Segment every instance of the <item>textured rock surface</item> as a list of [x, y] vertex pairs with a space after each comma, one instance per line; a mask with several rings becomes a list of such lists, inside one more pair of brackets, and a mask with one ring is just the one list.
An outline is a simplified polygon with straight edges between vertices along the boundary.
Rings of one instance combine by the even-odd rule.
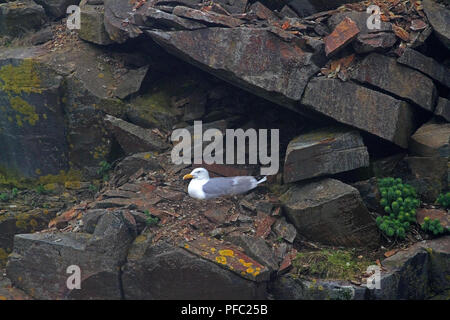
[[407, 103], [393, 98], [382, 93], [348, 82], [342, 82], [338, 80], [322, 78], [311, 80], [306, 89], [303, 97], [301, 101], [303, 105], [343, 123], [347, 124], [375, 135], [403, 147], [407, 147], [409, 137], [412, 132], [414, 126], [413, 119], [413, 111]]
[[162, 140], [162, 138], [150, 130], [139, 127], [123, 120], [109, 115], [106, 115], [105, 121], [115, 136], [121, 146], [128, 155], [134, 153], [154, 151], [161, 151], [167, 149], [168, 145]]
[[344, 11], [332, 15], [332, 16], [328, 21], [329, 28], [333, 29], [346, 18], [349, 18], [356, 23], [357, 27], [360, 31], [352, 45], [357, 53], [366, 53], [374, 51], [384, 51], [392, 47], [397, 41], [392, 29], [390, 22], [381, 22], [380, 29], [375, 32], [368, 29], [367, 24], [370, 14], [365, 12], [349, 11]]
[[402, 55], [396, 60], [400, 63], [406, 65], [423, 73], [429, 76], [433, 79], [450, 88], [450, 69], [440, 64], [432, 58], [426, 56], [415, 50], [407, 48]]
[[[122, 276], [124, 295], [126, 299], [256, 299], [261, 299], [265, 298], [266, 283], [257, 283], [243, 278], [222, 268], [218, 265], [203, 259], [181, 248], [175, 247], [165, 243], [161, 243], [153, 246], [150, 243], [152, 237], [146, 233], [137, 238], [130, 251], [127, 263], [124, 267]], [[210, 283], [216, 284], [212, 287]]]
[[448, 22], [450, 19], [450, 10], [439, 4], [434, 0], [423, 0], [424, 11], [432, 26], [436, 34], [443, 44], [450, 50], [450, 29], [448, 26]]
[[351, 246], [376, 245], [378, 237], [374, 222], [363, 203], [358, 191], [354, 188], [337, 180], [331, 179], [325, 179], [318, 181], [292, 187], [281, 198], [285, 212], [290, 220], [296, 227], [299, 235], [318, 242], [331, 245]]
[[78, 0], [38, 0], [35, 2], [41, 5], [42, 5], [47, 13], [48, 14], [56, 18], [59, 18], [66, 15], [67, 8], [71, 5], [77, 5], [81, 2]]
[[422, 126], [411, 136], [410, 149], [413, 154], [424, 157], [441, 157], [448, 158], [450, 155], [449, 145], [450, 141], [450, 123], [443, 123], [431, 121]]
[[369, 155], [360, 135], [357, 131], [349, 131], [348, 129], [336, 127], [329, 127], [331, 128], [318, 129], [295, 138], [290, 142], [286, 151], [286, 155], [283, 178], [285, 183], [293, 182], [315, 177], [343, 172], [362, 167], [367, 167], [369, 164]]
[[35, 178], [42, 175], [57, 174], [68, 168], [68, 146], [64, 133], [64, 121], [63, 108], [60, 97], [63, 78], [53, 70], [36, 60], [38, 49], [12, 49], [0, 52], [0, 144], [1, 148], [0, 157], [0, 170], [6, 176], [21, 176], [29, 178]]
[[203, 29], [192, 31], [161, 32], [157, 31], [148, 33], [153, 39], [175, 55], [223, 79], [241, 87], [255, 94], [282, 105], [290, 106], [300, 99], [309, 78], [320, 69], [311, 60], [313, 54], [304, 51], [294, 43], [287, 43], [265, 30], [241, 27], [236, 29], [216, 28]]
[[352, 74], [352, 78], [362, 83], [368, 84], [382, 90], [417, 104], [423, 108], [430, 111], [434, 111], [437, 92], [435, 87], [432, 81], [421, 73], [398, 64], [395, 59], [374, 53], [366, 57], [358, 66]]
[[79, 37], [84, 40], [94, 43], [102, 45], [107, 45], [113, 43], [105, 29], [104, 22], [104, 6], [89, 5], [81, 6], [80, 24]]
[[[12, 280], [13, 285], [23, 290], [35, 299], [121, 299], [119, 276], [119, 267], [125, 261], [128, 248], [133, 238], [133, 229], [127, 223], [120, 212], [112, 212], [101, 216], [93, 234], [82, 233], [48, 234], [25, 234], [16, 236], [14, 250], [10, 257], [7, 267], [8, 277]], [[68, 290], [66, 283], [68, 277], [67, 268], [72, 265], [78, 265], [81, 270], [81, 290]]]
[[32, 1], [18, 1], [16, 2], [12, 2], [0, 3], [0, 36], [8, 35], [6, 36], [16, 37], [28, 31], [38, 30], [47, 20], [45, 14], [44, 9], [39, 5]]

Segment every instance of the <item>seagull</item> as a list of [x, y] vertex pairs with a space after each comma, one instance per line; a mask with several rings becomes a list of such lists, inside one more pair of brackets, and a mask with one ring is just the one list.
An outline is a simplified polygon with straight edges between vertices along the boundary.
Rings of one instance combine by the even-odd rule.
[[207, 170], [203, 168], [196, 168], [191, 173], [184, 176], [182, 180], [192, 179], [188, 187], [188, 193], [192, 198], [204, 200], [230, 195], [235, 195], [244, 193], [257, 187], [261, 183], [267, 181], [267, 177], [262, 178], [261, 180], [257, 180], [255, 177], [249, 176], [223, 177], [217, 178], [210, 178]]

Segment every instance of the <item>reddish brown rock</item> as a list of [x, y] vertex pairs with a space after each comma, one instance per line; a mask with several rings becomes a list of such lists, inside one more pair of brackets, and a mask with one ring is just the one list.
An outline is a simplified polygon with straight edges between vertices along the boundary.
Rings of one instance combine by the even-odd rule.
[[438, 219], [443, 227], [446, 228], [450, 227], [450, 216], [447, 210], [437, 209], [432, 209], [422, 208], [417, 211], [417, 217], [416, 215], [417, 223], [421, 225], [424, 221], [425, 217], [429, 217], [432, 220]]
[[324, 38], [325, 44], [325, 51], [327, 56], [334, 54], [343, 48], [351, 42], [357, 36], [360, 31], [358, 27], [355, 22], [351, 19], [346, 17], [342, 22], [338, 24], [331, 34]]

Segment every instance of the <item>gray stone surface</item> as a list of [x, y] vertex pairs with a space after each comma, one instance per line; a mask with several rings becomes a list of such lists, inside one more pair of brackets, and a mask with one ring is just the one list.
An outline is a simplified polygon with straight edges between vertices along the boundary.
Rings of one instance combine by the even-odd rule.
[[125, 299], [204, 299], [237, 299], [241, 300], [256, 299], [264, 299], [266, 295], [266, 283], [259, 283], [244, 279], [233, 273], [224, 269], [213, 263], [194, 255], [186, 250], [161, 242], [155, 245], [151, 245], [151, 235], [144, 234], [136, 239], [130, 251], [127, 264], [123, 267], [122, 280]]
[[435, 33], [443, 44], [450, 50], [450, 29], [448, 26], [448, 21], [450, 21], [450, 9], [446, 8], [441, 4], [439, 4], [434, 0], [424, 0], [423, 3], [424, 11], [433, 28]]
[[[121, 293], [119, 268], [125, 261], [128, 249], [132, 242], [135, 232], [118, 210], [104, 215], [100, 218], [93, 234], [81, 233], [48, 233], [15, 235], [14, 250], [10, 256], [7, 266], [7, 273], [14, 286], [23, 290], [35, 299], [121, 299]], [[78, 265], [81, 270], [81, 290], [69, 290], [66, 283], [69, 276], [66, 269], [72, 265]]]
[[450, 123], [444, 122], [430, 121], [421, 126], [411, 137], [409, 150], [415, 155], [425, 157], [441, 157], [448, 158], [450, 155], [449, 142], [450, 144]]
[[433, 79], [450, 88], [450, 69], [445, 66], [440, 64], [432, 58], [426, 56], [415, 50], [408, 48], [406, 48], [402, 55], [396, 61], [400, 63], [417, 70], [427, 75]]
[[361, 137], [357, 131], [338, 127], [329, 127], [325, 128], [317, 129], [301, 135], [291, 140], [287, 148], [284, 169], [283, 178], [285, 183], [303, 180], [314, 177], [334, 174], [351, 170], [369, 165], [369, 155]]
[[240, 27], [242, 28], [212, 28], [189, 31], [178, 31], [172, 32], [152, 31], [148, 33], [153, 39], [164, 47], [171, 53], [209, 72], [218, 77], [230, 82], [264, 98], [285, 106], [291, 107], [300, 99], [309, 78], [320, 69], [311, 60], [313, 54], [303, 50], [294, 43], [285, 42], [275, 35], [265, 30]]
[[166, 150], [168, 146], [162, 138], [150, 130], [146, 129], [140, 127], [118, 118], [116, 118], [110, 115], [106, 115], [105, 120], [109, 128], [114, 135], [124, 151], [129, 155], [134, 153]]
[[420, 106], [426, 110], [430, 111], [434, 111], [437, 95], [437, 91], [431, 79], [419, 72], [397, 63], [395, 59], [391, 58], [375, 53], [368, 55], [352, 72], [351, 78], [362, 83], [370, 85], [396, 96], [403, 98]]
[[114, 43], [109, 37], [104, 25], [104, 7], [96, 5], [86, 5], [81, 7], [80, 24], [79, 37], [84, 40], [101, 45], [106, 45]]
[[310, 81], [301, 100], [301, 104], [306, 107], [339, 121], [375, 135], [379, 137], [392, 142], [402, 147], [407, 147], [409, 137], [414, 129], [413, 110], [407, 103], [396, 99], [380, 92], [375, 91], [353, 83], [332, 79], [319, 78]]
[[33, 1], [16, 1], [12, 2], [0, 3], [0, 36], [9, 36], [13, 38], [21, 35], [26, 32], [38, 30], [47, 20], [44, 9]]
[[293, 186], [284, 194], [280, 198], [283, 204], [284, 212], [297, 229], [299, 235], [308, 239], [329, 245], [355, 247], [362, 246], [373, 246], [377, 244], [378, 235], [376, 226], [360, 196], [358, 190], [337, 180], [328, 178], [314, 182]]

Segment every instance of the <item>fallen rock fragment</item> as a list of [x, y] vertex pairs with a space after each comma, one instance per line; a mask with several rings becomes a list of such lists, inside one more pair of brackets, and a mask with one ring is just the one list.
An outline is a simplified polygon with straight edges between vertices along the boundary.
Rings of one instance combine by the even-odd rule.
[[104, 7], [96, 5], [85, 5], [80, 7], [80, 29], [78, 33], [80, 38], [87, 41], [101, 45], [105, 45], [112, 44], [113, 42], [106, 31], [104, 24]]
[[354, 21], [346, 16], [342, 22], [338, 24], [331, 34], [324, 38], [325, 46], [325, 52], [327, 56], [334, 54], [349, 44], [352, 40], [356, 38], [360, 31], [358, 27]]
[[333, 174], [347, 171], [362, 167], [367, 167], [369, 164], [369, 155], [360, 135], [357, 131], [353, 131], [340, 127], [333, 127], [329, 128], [317, 129], [294, 138], [287, 146], [283, 177], [285, 183], [303, 180], [314, 177]]
[[12, 38], [19, 36], [27, 32], [36, 30], [43, 26], [47, 19], [43, 7], [32, 1], [19, 1], [9, 2], [4, 3], [0, 3], [0, 36], [9, 36]]
[[442, 123], [434, 121], [431, 121], [421, 126], [411, 137], [410, 145], [409, 149], [413, 154], [424, 157], [442, 157], [446, 158], [450, 157], [450, 151], [449, 147], [450, 139], [450, 123]]
[[295, 226], [299, 234], [307, 239], [325, 244], [337, 246], [351, 246], [355, 247], [376, 245], [378, 237], [376, 226], [367, 209], [364, 205], [358, 191], [354, 188], [337, 180], [327, 178], [314, 182], [294, 186], [281, 196], [283, 207], [288, 218]]
[[123, 120], [109, 115], [105, 116], [105, 121], [110, 127], [110, 129], [113, 133], [121, 146], [127, 154], [131, 154], [143, 152], [160, 151], [167, 149], [168, 145], [164, 142], [160, 136], [150, 130], [139, 127]]

